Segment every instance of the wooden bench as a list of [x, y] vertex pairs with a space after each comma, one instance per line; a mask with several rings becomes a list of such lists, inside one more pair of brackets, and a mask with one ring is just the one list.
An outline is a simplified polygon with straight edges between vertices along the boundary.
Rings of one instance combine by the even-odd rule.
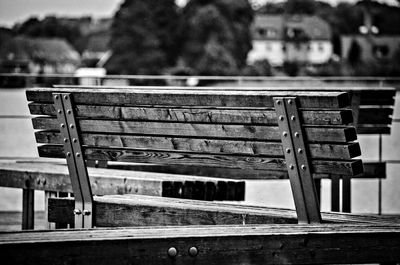
[[[130, 88], [125, 89], [67, 88], [43, 89], [27, 90], [27, 97], [33, 106], [46, 116], [33, 118], [37, 141], [45, 144], [38, 147], [41, 157], [64, 157], [69, 144], [68, 135], [61, 133], [70, 122], [76, 134], [74, 138], [82, 144], [80, 153], [70, 151], [68, 155], [79, 153], [83, 171], [87, 170], [82, 155], [89, 160], [102, 160], [142, 163], [203, 166], [214, 168], [249, 169], [273, 175], [287, 174], [287, 166], [297, 177], [290, 179], [300, 222], [320, 222], [320, 216], [311, 174], [335, 174], [355, 176], [361, 173], [363, 169], [361, 161], [352, 159], [360, 154], [358, 143], [352, 142], [357, 139], [355, 129], [346, 125], [352, 121], [351, 109], [345, 109], [349, 103], [347, 94], [339, 92], [305, 92], [277, 91], [267, 92], [170, 90], [161, 88], [150, 89]], [[64, 112], [75, 120], [61, 122]], [[58, 100], [67, 98], [66, 107], [54, 101], [56, 96]], [[291, 135], [287, 117], [295, 126]], [[308, 178], [299, 180], [299, 174], [308, 174]], [[293, 151], [292, 141], [296, 143], [296, 147]], [[67, 156], [71, 176], [71, 164]], [[292, 109], [289, 113], [286, 108]]]

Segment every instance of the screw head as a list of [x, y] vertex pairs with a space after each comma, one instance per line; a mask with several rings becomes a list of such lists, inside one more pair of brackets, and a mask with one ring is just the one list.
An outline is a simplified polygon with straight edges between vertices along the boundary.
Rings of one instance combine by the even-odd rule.
[[292, 164], [288, 167], [292, 170], [294, 169], [294, 165]]
[[64, 99], [67, 100], [68, 98], [67, 94], [66, 96], [65, 94]]
[[55, 95], [54, 98], [57, 99], [59, 98], [58, 95]]
[[76, 153], [76, 157], [80, 157], [82, 155], [79, 153], [80, 152]]
[[176, 248], [174, 247], [170, 247], [167, 252], [169, 257], [174, 258], [172, 257], [176, 257], [178, 252]]
[[291, 116], [291, 120], [294, 121], [296, 120], [296, 117], [295, 116]]
[[188, 251], [190, 256], [194, 257], [197, 256], [198, 252], [198, 249], [195, 247], [190, 247]]
[[284, 117], [283, 116], [279, 116], [279, 120], [282, 121], [284, 120]]
[[282, 101], [278, 100], [276, 101], [277, 105], [280, 105], [282, 103], [280, 102]]
[[285, 130], [283, 133], [284, 138], [285, 136], [286, 138], [288, 134]]
[[67, 113], [70, 114], [72, 113], [71, 110], [67, 110]]
[[69, 152], [68, 151], [66, 155], [69, 157], [71, 156], [71, 153]]
[[67, 140], [69, 139], [65, 138], [62, 140], [66, 143], [69, 141]]
[[289, 99], [288, 102], [288, 104], [292, 105], [291, 104], [293, 103], [291, 99]]
[[302, 165], [301, 168], [302, 170], [306, 170], [306, 166], [304, 165]]
[[304, 153], [303, 152], [303, 151], [300, 147], [298, 150], [299, 155], [300, 154]]
[[91, 214], [91, 211], [87, 210], [84, 210], [83, 213], [83, 215], [87, 216]]
[[65, 124], [61, 124], [60, 126], [61, 128], [65, 128]]
[[74, 209], [73, 211], [74, 215], [78, 215], [82, 214], [82, 211], [79, 209]]
[[298, 138], [300, 135], [297, 131], [296, 133], [295, 131], [294, 136]]
[[74, 124], [71, 124], [70, 127], [72, 129], [75, 127]]
[[288, 154], [291, 152], [290, 148], [287, 148], [286, 150], [286, 154], [287, 152]]
[[62, 110], [58, 110], [58, 113], [61, 114], [62, 112]]
[[77, 138], [73, 138], [73, 142], [76, 143], [77, 142]]

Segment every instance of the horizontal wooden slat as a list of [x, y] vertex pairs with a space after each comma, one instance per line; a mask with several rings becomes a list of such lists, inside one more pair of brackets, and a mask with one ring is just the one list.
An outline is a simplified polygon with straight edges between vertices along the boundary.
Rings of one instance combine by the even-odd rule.
[[361, 125], [357, 127], [357, 133], [360, 134], [390, 134], [391, 132], [391, 127], [385, 126], [381, 126], [371, 125], [367, 126], [365, 125]]
[[143, 90], [132, 88], [109, 89], [91, 88], [93, 89], [75, 88], [40, 88], [28, 89], [26, 93], [28, 101], [32, 101], [48, 103], [53, 103], [52, 92], [60, 92], [73, 93], [74, 102], [78, 104], [97, 105], [112, 105], [135, 106], [155, 105], [166, 106], [210, 106], [233, 107], [273, 107], [273, 97], [286, 96], [293, 96], [297, 97], [301, 108], [341, 108], [349, 106], [349, 99], [347, 93], [339, 92], [321, 92], [299, 91], [258, 91], [254, 92], [250, 91], [188, 91], [164, 89], [157, 87], [148, 87], [148, 90]]
[[[237, 141], [221, 140], [194, 139], [190, 138], [152, 137], [118, 135], [90, 134], [83, 133], [81, 137], [83, 145], [102, 147], [109, 147], [128, 148], [140, 150], [141, 149], [147, 149], [163, 151], [178, 151], [218, 153], [259, 155], [272, 156], [284, 156], [282, 146], [280, 142]], [[356, 157], [361, 155], [360, 147], [358, 143], [340, 144], [320, 144], [317, 143], [308, 145], [311, 157], [314, 158], [334, 158], [338, 160], [344, 160]], [[47, 144], [63, 144], [63, 140], [60, 133], [51, 131], [39, 131], [35, 133], [37, 143]]]
[[[165, 198], [152, 196], [134, 195], [110, 195], [99, 197], [94, 197], [94, 204], [96, 215], [94, 221], [97, 227], [161, 226], [178, 225], [232, 225], [236, 224], [240, 225], [259, 224], [290, 224], [297, 223], [297, 218], [295, 210], [271, 208], [263, 206], [254, 206], [239, 204], [229, 204], [218, 202], [212, 202], [193, 200], [181, 200], [173, 198]], [[74, 200], [71, 198], [53, 198], [49, 203], [49, 210], [48, 221], [53, 222], [59, 222], [74, 223], [73, 208], [74, 210]], [[323, 223], [364, 223], [389, 224], [395, 222], [392, 218], [380, 218], [375, 216], [361, 215], [350, 215], [335, 213], [322, 213]]]
[[386, 124], [391, 124], [393, 118], [389, 117], [393, 114], [393, 109], [391, 108], [360, 108], [359, 112], [358, 123], [359, 124], [375, 124], [379, 125]]
[[[126, 149], [108, 148], [84, 148], [86, 159], [97, 160], [107, 160], [125, 162], [164, 164], [187, 165], [206, 165], [212, 167], [222, 167], [244, 169], [248, 168], [258, 170], [285, 171], [287, 170], [284, 158], [276, 157], [256, 157], [232, 155], [214, 155], [190, 153], [171, 152], [141, 151], [135, 151]], [[324, 160], [311, 160], [312, 168], [314, 173], [324, 173], [344, 175], [357, 175], [362, 173], [363, 169], [361, 160], [336, 161]], [[61, 146], [48, 145], [38, 146], [39, 154], [42, 157], [65, 157]]]
[[[80, 120], [79, 124], [81, 132], [91, 132], [120, 134], [153, 135], [185, 137], [218, 138], [243, 139], [262, 140], [274, 140], [279, 141], [281, 138], [278, 126], [229, 125], [215, 124], [195, 124], [156, 122], [115, 121], [101, 120]], [[306, 141], [317, 142], [347, 142], [356, 140], [357, 136], [354, 127], [304, 127]], [[37, 117], [32, 119], [34, 129], [51, 130], [58, 130], [60, 126], [57, 119], [44, 117]]]
[[[118, 194], [135, 194], [193, 199], [210, 200], [244, 200], [244, 182], [227, 179], [215, 179], [208, 177], [203, 177], [184, 175], [156, 173], [94, 168], [88, 168], [89, 176], [92, 190], [95, 195]], [[59, 162], [53, 162], [36, 160], [36, 162], [0, 162], [0, 187], [7, 187], [63, 192], [73, 192], [67, 168], [65, 164], [59, 164]]]
[[[122, 229], [118, 228], [78, 230], [74, 231], [56, 231], [4, 232], [0, 233], [0, 258], [3, 265], [20, 264], [62, 265], [67, 261], [74, 264], [94, 264], [101, 265], [133, 263], [138, 265], [171, 264], [181, 265], [186, 264], [208, 265], [247, 264], [257, 265], [280, 264], [320, 264], [395, 263], [400, 259], [400, 227], [395, 225], [364, 225], [356, 224], [346, 225], [342, 224], [320, 225], [276, 224], [278, 225], [258, 225], [206, 226], [130, 228]], [[168, 257], [168, 251], [172, 246], [178, 251], [174, 258]], [[197, 255], [190, 256], [189, 251], [193, 246], [197, 249]]]
[[383, 105], [390, 106], [394, 105], [395, 100], [394, 99], [394, 98], [396, 94], [396, 90], [395, 89], [387, 90], [388, 89], [384, 90], [377, 89], [375, 90], [361, 90], [360, 103], [360, 105]]
[[[193, 122], [200, 123], [219, 123], [254, 124], [268, 124], [277, 125], [277, 119], [275, 111], [271, 109], [266, 109], [262, 110], [258, 109], [247, 110], [245, 109], [216, 109], [162, 108], [111, 106], [76, 105], [75, 109], [77, 117], [83, 117], [97, 119], [132, 120], [153, 121]], [[302, 123], [310, 125], [345, 125], [352, 122], [352, 111], [346, 110], [301, 110], [300, 114], [302, 118]], [[45, 115], [56, 116], [55, 110], [52, 104], [29, 103], [29, 108], [32, 115]]]

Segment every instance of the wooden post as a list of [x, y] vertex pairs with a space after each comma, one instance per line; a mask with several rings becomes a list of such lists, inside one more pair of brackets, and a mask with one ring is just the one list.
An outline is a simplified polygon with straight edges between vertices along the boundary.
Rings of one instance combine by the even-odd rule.
[[45, 229], [52, 230], [56, 228], [55, 223], [51, 222], [48, 222], [48, 199], [51, 198], [57, 197], [57, 192], [45, 191], [45, 216], [46, 220], [45, 225]]
[[30, 189], [23, 189], [23, 195], [22, 224], [22, 230], [33, 229], [34, 229], [34, 190]]

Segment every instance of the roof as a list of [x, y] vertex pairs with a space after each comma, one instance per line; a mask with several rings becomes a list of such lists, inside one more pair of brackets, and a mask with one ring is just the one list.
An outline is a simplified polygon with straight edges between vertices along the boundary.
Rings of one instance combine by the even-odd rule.
[[49, 63], [73, 63], [78, 64], [80, 60], [80, 56], [78, 52], [66, 41], [62, 39], [56, 38], [33, 38], [23, 37], [19, 36], [10, 40], [3, 45], [0, 51], [0, 58], [5, 59], [10, 59], [10, 57], [14, 60], [22, 60], [43, 61]]
[[329, 24], [318, 16], [296, 15], [291, 16], [277, 15], [256, 15], [253, 25], [253, 39], [276, 40], [280, 40], [287, 39], [289, 31], [296, 30], [296, 31], [301, 30], [302, 37], [306, 36], [306, 39], [313, 40], [330, 40], [332, 35], [331, 28]]

